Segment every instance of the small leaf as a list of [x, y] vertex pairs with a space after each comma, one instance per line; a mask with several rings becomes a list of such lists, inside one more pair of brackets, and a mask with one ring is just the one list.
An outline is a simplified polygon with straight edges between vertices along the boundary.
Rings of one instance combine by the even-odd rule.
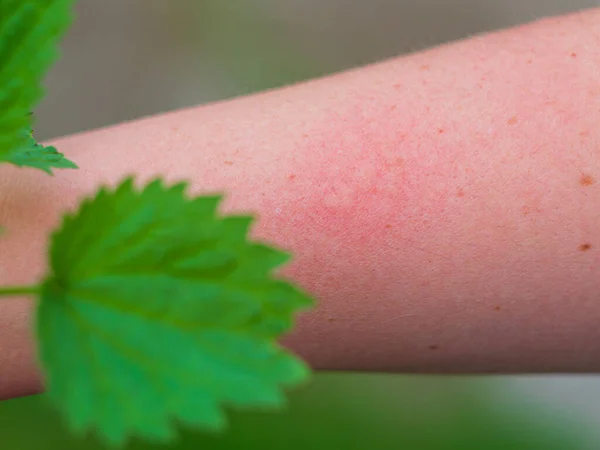
[[0, 162], [5, 160], [10, 153], [23, 146], [22, 131], [32, 126], [29, 113], [42, 97], [43, 93], [41, 82], [50, 66], [58, 58], [57, 42], [72, 21], [72, 8], [73, 0], [0, 0]]
[[50, 254], [51, 275], [44, 281], [37, 315], [38, 353], [45, 370], [48, 393], [65, 413], [72, 429], [81, 432], [94, 426], [108, 444], [121, 445], [129, 434], [164, 441], [174, 436], [171, 419], [206, 429], [221, 430], [226, 422], [222, 407], [279, 406], [285, 402], [279, 388], [301, 382], [309, 375], [304, 363], [278, 346], [275, 339], [292, 326], [293, 313], [312, 304], [312, 300], [289, 283], [269, 277], [269, 271], [289, 260], [289, 254], [262, 244], [248, 242], [245, 237], [253, 218], [244, 216], [215, 217], [220, 196], [206, 196], [189, 199], [184, 196], [185, 182], [166, 188], [160, 179], [153, 180], [139, 193], [133, 188], [133, 178], [127, 178], [114, 192], [103, 187], [93, 199], [85, 200], [78, 212], [65, 217], [61, 229], [53, 233]]
[[35, 141], [30, 130], [24, 130], [24, 144], [9, 154], [6, 161], [21, 167], [25, 166], [40, 169], [53, 176], [52, 168], [79, 168], [76, 164], [65, 158], [63, 154], [58, 152], [56, 148], [52, 146], [43, 146]]

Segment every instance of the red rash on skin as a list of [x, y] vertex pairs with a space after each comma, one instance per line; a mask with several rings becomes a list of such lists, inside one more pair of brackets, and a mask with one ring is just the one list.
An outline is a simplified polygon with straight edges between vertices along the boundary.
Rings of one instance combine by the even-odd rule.
[[[297, 257], [302, 259], [303, 265], [336, 266], [351, 260], [358, 254], [363, 254], [375, 242], [380, 242], [393, 223], [400, 227], [395, 209], [406, 203], [404, 197], [408, 180], [404, 159], [394, 154], [378, 156], [373, 150], [377, 144], [372, 142], [373, 137], [366, 131], [358, 136], [351, 133], [337, 134], [338, 126], [332, 123], [327, 126], [332, 131], [313, 134], [306, 143], [308, 150], [314, 159], [310, 161], [310, 167], [296, 166], [297, 175], [288, 177], [299, 190], [304, 186], [310, 186], [310, 193], [291, 204], [285, 205], [283, 214], [275, 219], [274, 227], [287, 228], [290, 220], [302, 223], [306, 236], [296, 236], [296, 248], [306, 248], [302, 241], [306, 237], [312, 242], [322, 240], [322, 245], [335, 250], [319, 256], [329, 259], [318, 261], [305, 253], [300, 252]], [[345, 277], [325, 279], [328, 291], [348, 289], [348, 283]], [[325, 156], [321, 150], [324, 141], [331, 148], [340, 148], [339, 152], [331, 152], [330, 156]], [[320, 282], [318, 275], [305, 280], [307, 287], [316, 287]], [[355, 129], [349, 121], [361, 119], [349, 118], [337, 123], [345, 129]], [[356, 145], [359, 140], [362, 144]]]

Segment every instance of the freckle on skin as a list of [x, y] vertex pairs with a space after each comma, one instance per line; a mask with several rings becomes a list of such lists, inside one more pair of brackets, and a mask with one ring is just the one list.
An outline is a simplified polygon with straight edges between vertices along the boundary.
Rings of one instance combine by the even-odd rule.
[[439, 346], [437, 345], [430, 345], [428, 348], [433, 351], [434, 350], [440, 349], [439, 348]]
[[586, 243], [579, 245], [579, 250], [582, 251], [586, 251], [590, 249], [592, 247], [591, 244], [587, 243]]
[[518, 121], [516, 116], [512, 116], [514, 117], [509, 118], [507, 122], [509, 126], [510, 125], [515, 125], [517, 122]]
[[225, 163], [225, 164], [230, 166], [234, 164], [232, 163], [234, 162], [227, 160], [223, 162]]
[[587, 174], [583, 174], [580, 179], [580, 184], [584, 186], [589, 186], [593, 184], [594, 184], [595, 180], [594, 179], [591, 175]]
[[330, 318], [329, 317], [328, 322], [332, 323], [330, 322], [334, 322], [334, 318]]
[[385, 227], [385, 228], [390, 229], [392, 227], [391, 224], [387, 224]]
[[577, 53], [573, 52], [572, 54], [571, 52], [571, 57], [575, 58], [577, 55]]
[[501, 309], [501, 307], [499, 306], [495, 306], [494, 310], [496, 311], [500, 311]]

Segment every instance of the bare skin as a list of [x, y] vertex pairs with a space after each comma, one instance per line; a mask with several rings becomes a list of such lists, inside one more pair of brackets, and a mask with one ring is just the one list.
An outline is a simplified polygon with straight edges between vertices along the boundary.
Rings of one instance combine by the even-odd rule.
[[[191, 179], [193, 194], [226, 192], [221, 213], [258, 213], [251, 237], [294, 252], [295, 260], [277, 272], [313, 295], [319, 302], [317, 309], [299, 316], [296, 330], [282, 341], [317, 369], [410, 372], [591, 372], [600, 370], [600, 157], [600, 9], [593, 9], [473, 38], [296, 86], [126, 123], [50, 141], [82, 167], [76, 171], [60, 170], [55, 177], [6, 165], [0, 166], [0, 221], [9, 231], [0, 241], [0, 286], [36, 283], [45, 274], [48, 233], [59, 224], [60, 217], [103, 184], [113, 185], [129, 174], [137, 174], [141, 183], [159, 174], [171, 181]], [[32, 305], [28, 299], [0, 299], [0, 399], [42, 391], [30, 329]]]

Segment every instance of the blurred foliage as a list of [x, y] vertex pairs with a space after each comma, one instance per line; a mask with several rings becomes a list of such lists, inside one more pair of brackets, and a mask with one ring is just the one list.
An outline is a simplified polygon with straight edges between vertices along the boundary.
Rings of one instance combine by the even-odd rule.
[[[311, 385], [292, 392], [289, 407], [283, 413], [232, 413], [232, 426], [224, 435], [212, 435], [186, 430], [181, 441], [169, 448], [182, 450], [203, 449], [219, 450], [230, 449], [314, 450], [349, 449], [381, 450], [385, 449], [494, 450], [575, 450], [585, 448], [582, 439], [575, 435], [575, 430], [564, 431], [564, 423], [537, 410], [500, 409], [486, 394], [497, 385], [497, 381], [475, 377], [401, 376], [380, 374], [320, 373]], [[0, 403], [1, 449], [6, 450], [42, 450], [49, 449], [72, 450], [78, 449], [99, 450], [103, 448], [94, 437], [80, 438], [71, 437], [45, 397], [40, 395]], [[158, 449], [167, 447], [132, 442], [126, 450]]]

